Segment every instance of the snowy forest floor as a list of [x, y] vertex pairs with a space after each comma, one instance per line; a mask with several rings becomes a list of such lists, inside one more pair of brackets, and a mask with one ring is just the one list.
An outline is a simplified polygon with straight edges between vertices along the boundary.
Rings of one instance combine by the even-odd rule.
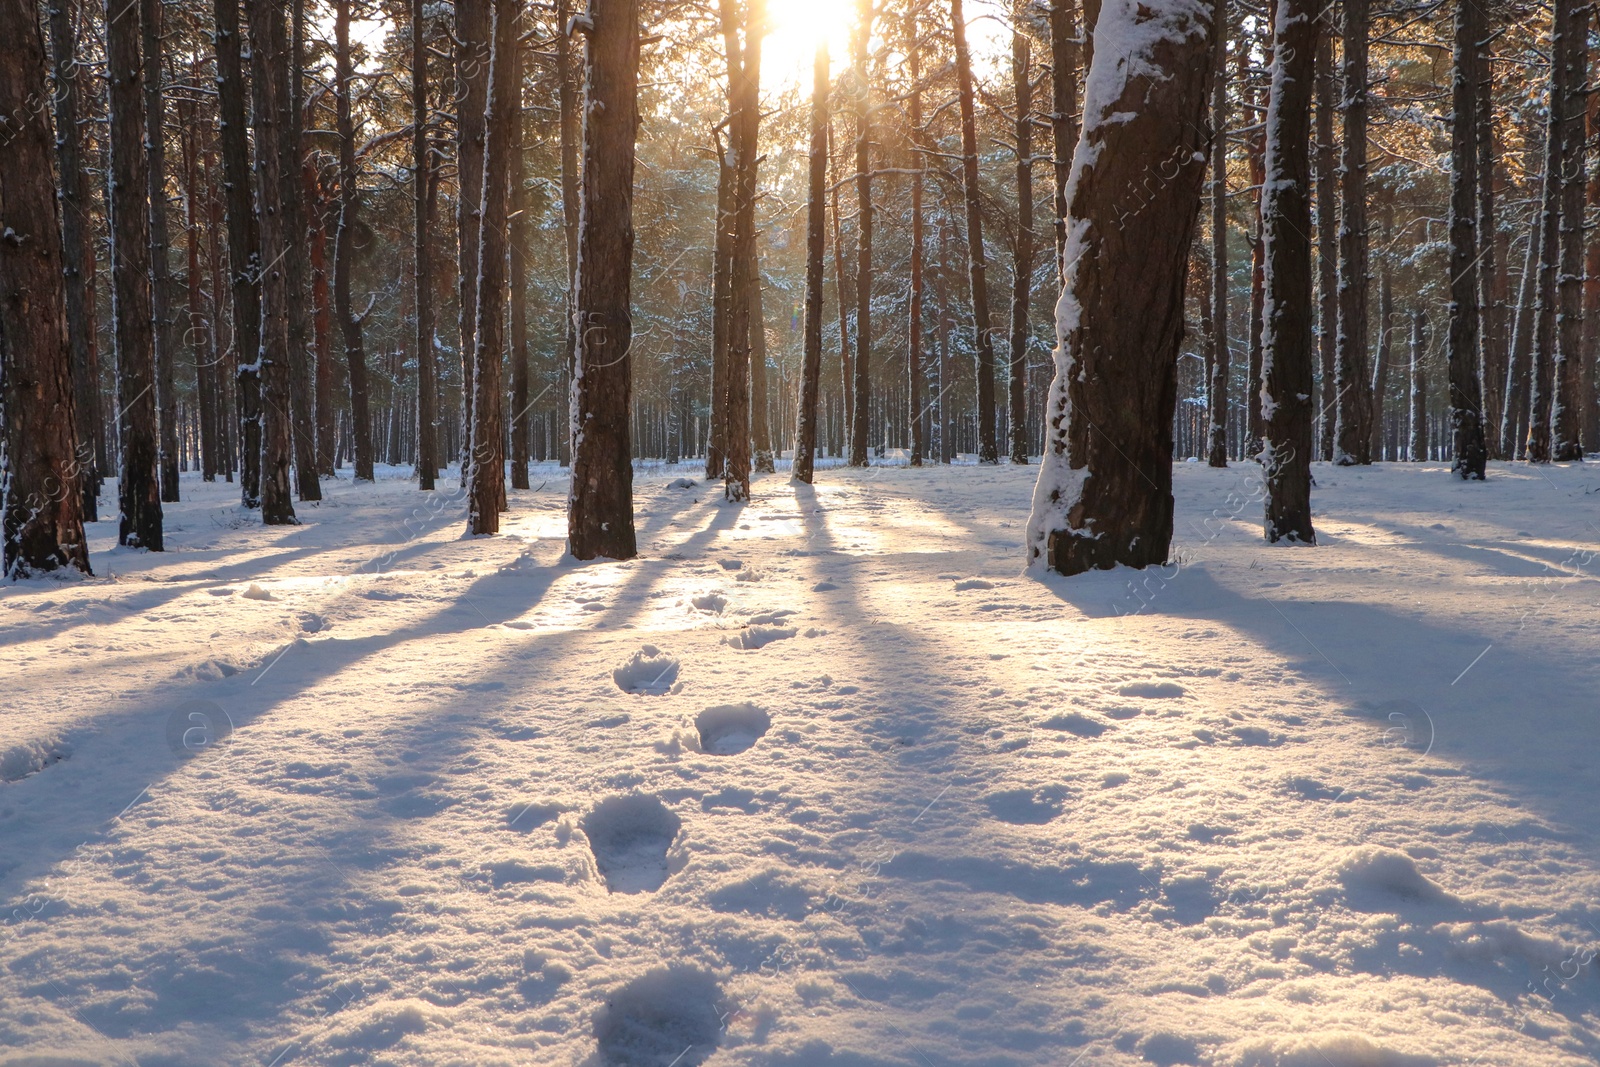
[[1175, 566], [1041, 581], [1021, 577], [1021, 535], [1036, 468], [825, 470], [814, 489], [761, 477], [748, 506], [730, 506], [689, 467], [641, 469], [636, 480], [640, 558], [581, 564], [563, 556], [565, 475], [536, 467], [532, 491], [512, 491], [501, 537], [465, 539], [458, 494], [420, 494], [394, 469], [374, 485], [331, 484], [294, 528], [265, 528], [235, 505], [235, 486], [186, 480], [161, 555], [115, 549], [115, 521], [93, 527], [94, 580], [38, 580], [0, 592], [0, 1065], [347, 1064], [835, 1065], [1186, 1064], [1272, 1067], [1585, 1064], [1600, 1061], [1600, 583], [1600, 469], [1493, 465], [1488, 484], [1462, 485], [1436, 464], [1316, 470], [1319, 548], [1265, 546], [1260, 539], [1257, 468], [1177, 465]]

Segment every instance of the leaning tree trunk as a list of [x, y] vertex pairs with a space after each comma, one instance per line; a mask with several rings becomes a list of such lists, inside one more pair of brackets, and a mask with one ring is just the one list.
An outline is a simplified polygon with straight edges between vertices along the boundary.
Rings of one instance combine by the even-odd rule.
[[1228, 312], [1227, 193], [1227, 85], [1225, 76], [1227, 47], [1226, 18], [1226, 0], [1213, 0], [1212, 21], [1219, 30], [1214, 35], [1213, 78], [1210, 114], [1213, 132], [1210, 157], [1210, 196], [1212, 243], [1211, 283], [1213, 350], [1212, 374], [1208, 384], [1208, 464], [1216, 469], [1228, 466], [1228, 443], [1230, 352]]
[[1314, 353], [1311, 218], [1310, 126], [1318, 32], [1314, 0], [1278, 0], [1274, 20], [1272, 87], [1266, 120], [1265, 173], [1262, 214], [1267, 303], [1263, 326], [1263, 447], [1260, 457], [1265, 478], [1265, 535], [1267, 542], [1315, 543], [1310, 501], [1314, 411], [1313, 360]]
[[910, 466], [922, 467], [927, 448], [924, 432], [925, 417], [925, 375], [923, 365], [924, 241], [923, 196], [925, 163], [921, 88], [921, 52], [915, 9], [906, 14], [907, 63], [910, 86], [907, 93], [907, 107], [913, 158], [910, 180], [911, 228], [907, 325], [907, 375], [911, 445]]
[[872, 249], [874, 212], [871, 176], [871, 145], [872, 137], [869, 51], [873, 8], [872, 0], [859, 0], [853, 50], [853, 89], [856, 126], [855, 161], [855, 181], [857, 198], [856, 341], [854, 371], [854, 399], [849, 462], [851, 466], [868, 466], [872, 389], [870, 371], [872, 340], [871, 306], [873, 289]]
[[482, 183], [476, 316], [471, 430], [468, 508], [468, 532], [475, 535], [498, 533], [498, 515], [505, 507], [504, 440], [502, 381], [507, 289], [507, 256], [506, 231], [508, 219], [510, 162], [513, 127], [520, 117], [520, 95], [515, 54], [519, 46], [518, 22], [519, 0], [493, 0], [489, 93], [485, 115], [486, 134]]
[[1032, 94], [1028, 38], [1018, 30], [1012, 34], [1012, 69], [1016, 105], [1015, 128], [1017, 159], [1016, 163], [1017, 223], [1013, 262], [1013, 283], [1009, 343], [1009, 414], [1010, 462], [1025, 466], [1028, 461], [1027, 411], [1026, 400], [1028, 317], [1031, 290], [1033, 249], [1032, 134]]
[[1337, 401], [1336, 343], [1338, 310], [1338, 255], [1336, 146], [1333, 131], [1333, 115], [1335, 106], [1334, 69], [1331, 33], [1323, 33], [1319, 40], [1317, 56], [1316, 101], [1316, 208], [1318, 283], [1318, 348], [1321, 379], [1321, 411], [1318, 455], [1325, 462], [1333, 459]]
[[[49, 115], [39, 104], [46, 92], [44, 55], [35, 6], [27, 0], [0, 0], [0, 40], [6, 40], [9, 62], [0, 63], [0, 115], [7, 115], [5, 151], [0, 151], [0, 214], [6, 239], [0, 241], [0, 456], [0, 574], [11, 580], [68, 566], [90, 574], [88, 547], [84, 529], [82, 477], [93, 467], [83, 467], [78, 451], [71, 342], [68, 331], [59, 210], [52, 182], [52, 135]], [[155, 502], [158, 540], [159, 548], [159, 502]], [[126, 67], [112, 67], [110, 73], [126, 72]], [[125, 86], [137, 94], [136, 81]]]
[[[1068, 278], [1057, 307], [1058, 343], [1045, 421], [1046, 442], [1028, 527], [1029, 565], [1070, 574], [1122, 564], [1139, 567], [1167, 560], [1173, 521], [1171, 458], [1177, 360], [1184, 324], [1184, 285], [1210, 136], [1205, 114], [1213, 70], [1213, 6], [1198, 0], [1171, 0], [1154, 10], [1138, 0], [1106, 0], [1097, 22], [1098, 53], [1088, 80], [1082, 136], [1069, 182]], [[1156, 171], [1169, 176], [1134, 212], [1126, 209], [1127, 191]], [[1089, 426], [1082, 456], [1068, 456], [1070, 424], [1080, 420]]]
[[147, 158], [145, 177], [149, 217], [151, 288], [151, 308], [154, 324], [158, 426], [158, 469], [162, 502], [179, 501], [178, 406], [175, 369], [177, 343], [172, 306], [173, 283], [170, 265], [170, 235], [165, 146], [165, 117], [162, 6], [161, 0], [139, 0], [144, 101], [144, 147]]
[[[98, 491], [100, 486], [103, 427], [99, 404], [99, 381], [93, 291], [95, 257], [90, 203], [83, 160], [83, 136], [79, 127], [80, 69], [72, 5], [65, 0], [46, 3], [54, 78], [52, 102], [54, 108], [56, 159], [58, 169], [66, 327], [70, 351], [76, 427], [78, 483], [82, 493], [82, 522], [98, 522]], [[19, 36], [12, 39], [20, 43], [31, 39]]]
[[[1478, 94], [1483, 91], [1479, 69], [1480, 45], [1487, 29], [1482, 5], [1468, 0], [1457, 4], [1454, 28], [1454, 67], [1452, 83], [1452, 162], [1449, 219], [1450, 255], [1450, 301], [1447, 337], [1448, 401], [1454, 455], [1453, 472], [1463, 479], [1482, 480], [1485, 476], [1486, 459], [1479, 374], [1479, 251], [1477, 182], [1479, 178], [1475, 118], [1478, 112]], [[1492, 246], [1492, 237], [1483, 234], [1485, 248]], [[1581, 207], [1582, 187], [1578, 186]]]
[[[355, 135], [351, 110], [351, 83], [354, 77], [349, 39], [350, 0], [335, 0], [336, 121], [339, 157], [339, 216], [334, 255], [334, 309], [340, 327], [348, 370], [351, 410], [354, 478], [358, 481], [374, 481], [374, 459], [369, 408], [369, 387], [364, 345], [362, 316], [354, 311], [351, 291], [359, 201], [358, 172], [355, 159]], [[461, 181], [464, 189], [467, 183], [464, 172]]]
[[792, 480], [809, 484], [812, 480], [816, 445], [821, 369], [825, 230], [825, 201], [827, 178], [827, 139], [829, 116], [829, 57], [825, 39], [818, 45], [814, 61], [813, 96], [810, 132], [807, 219], [807, 256], [801, 389], [798, 403]]
[[486, 130], [485, 123], [489, 68], [490, 0], [458, 0], [455, 4], [456, 150], [457, 187], [458, 299], [459, 357], [461, 361], [461, 486], [467, 489], [471, 463], [468, 451], [471, 441], [475, 340], [480, 223]]
[[163, 544], [156, 424], [155, 359], [151, 281], [147, 170], [148, 161], [144, 148], [144, 102], [140, 87], [142, 42], [139, 9], [117, 0], [108, 0], [106, 29], [106, 62], [110, 172], [108, 207], [111, 242], [112, 307], [117, 365], [117, 412], [121, 455], [119, 493], [119, 544], [161, 551]]
[[1562, 256], [1561, 233], [1567, 101], [1571, 87], [1569, 83], [1573, 0], [1554, 0], [1544, 174], [1541, 192], [1540, 239], [1531, 372], [1528, 393], [1528, 419], [1525, 451], [1528, 462], [1548, 462], [1551, 457], [1550, 422], [1552, 402], [1553, 371], [1557, 344], [1557, 268]]
[[1341, 166], [1341, 215], [1339, 277], [1339, 307], [1336, 368], [1336, 413], [1334, 463], [1341, 465], [1370, 464], [1370, 427], [1372, 411], [1368, 354], [1366, 154], [1368, 105], [1368, 0], [1344, 0], [1343, 53], [1343, 107], [1344, 123]]
[[634, 161], [638, 124], [639, 0], [590, 0], [578, 266], [575, 294], [576, 338], [572, 394], [573, 462], [569, 502], [568, 549], [578, 560], [603, 556], [623, 560], [637, 555], [631, 496], [632, 469], [629, 424], [631, 377], [631, 273], [634, 236], [632, 220]]
[[1412, 313], [1410, 349], [1409, 438], [1408, 457], [1411, 462], [1425, 462], [1428, 458], [1427, 394], [1428, 388], [1426, 361], [1427, 316], [1425, 310], [1418, 309]]
[[960, 113], [969, 279], [973, 310], [976, 348], [976, 381], [979, 463], [998, 464], [995, 399], [995, 359], [987, 289], [987, 267], [983, 242], [981, 195], [979, 180], [973, 80], [962, 0], [951, 0], [952, 29], [958, 78], [958, 100]]
[[1585, 176], [1589, 4], [1574, 9], [1567, 44], [1561, 167], [1561, 229], [1558, 292], [1558, 339], [1552, 371], [1552, 402], [1550, 416], [1550, 458], [1556, 461], [1575, 461], [1584, 458], [1581, 434], [1584, 411], [1585, 377], [1583, 367], [1586, 357], [1582, 344], [1583, 315]]
[[218, 112], [228, 241], [232, 337], [237, 366], [235, 397], [238, 425], [238, 455], [242, 504], [249, 509], [260, 505], [261, 424], [259, 362], [261, 327], [259, 235], [252, 195], [244, 79], [242, 69], [239, 0], [214, 0], [214, 43], [216, 52]]
[[439, 466], [438, 429], [438, 391], [434, 336], [435, 326], [429, 188], [433, 171], [428, 131], [429, 101], [427, 78], [428, 41], [425, 30], [426, 0], [410, 0], [410, 17], [413, 35], [411, 97], [413, 123], [411, 133], [415, 328], [412, 341], [418, 365], [416, 469], [420, 490], [433, 491]]
[[257, 176], [256, 192], [260, 218], [261, 253], [264, 264], [260, 276], [262, 309], [261, 346], [258, 356], [261, 394], [261, 506], [263, 522], [268, 525], [296, 524], [290, 488], [291, 449], [289, 380], [288, 293], [285, 265], [289, 241], [300, 237], [287, 232], [283, 196], [286, 187], [282, 174], [286, 132], [282, 121], [287, 109], [288, 44], [282, 6], [272, 0], [252, 0], [248, 13], [252, 62], [253, 122]]
[[529, 386], [527, 296], [529, 218], [524, 141], [524, 119], [521, 111], [524, 61], [523, 46], [519, 43], [515, 51], [515, 69], [512, 80], [517, 100], [517, 115], [511, 119], [510, 139], [508, 284], [510, 305], [511, 415], [510, 426], [511, 482], [513, 489], [529, 489], [529, 465], [531, 436]]

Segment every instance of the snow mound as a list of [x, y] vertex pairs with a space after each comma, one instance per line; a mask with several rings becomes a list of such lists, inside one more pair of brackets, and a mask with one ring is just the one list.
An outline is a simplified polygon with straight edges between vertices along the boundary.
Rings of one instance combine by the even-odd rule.
[[725, 597], [716, 593], [710, 593], [693, 597], [690, 602], [698, 610], [714, 613], [719, 613], [728, 605]]
[[626, 692], [644, 695], [661, 695], [670, 691], [679, 674], [679, 661], [652, 645], [645, 645], [629, 659], [627, 663], [613, 671], [613, 678], [618, 687]]
[[687, 477], [678, 477], [667, 483], [666, 488], [671, 489], [683, 489], [692, 488], [698, 485], [696, 481]]
[[1068, 732], [1081, 737], [1097, 737], [1112, 727], [1105, 723], [1076, 712], [1058, 714], [1040, 722], [1040, 728]]
[[994, 588], [994, 583], [983, 579], [973, 578], [955, 581], [954, 585], [955, 591], [981, 590], [988, 590]]
[[64, 741], [54, 736], [21, 742], [0, 749], [0, 782], [11, 782], [20, 780], [70, 757], [72, 753], [71, 747]]
[[1291, 1039], [1258, 1042], [1246, 1047], [1235, 1062], [1238, 1067], [1431, 1067], [1436, 1061], [1428, 1057], [1397, 1052], [1374, 1044], [1366, 1038], [1357, 1034], [1336, 1032], [1301, 1036]]
[[1126, 697], [1134, 697], [1150, 699], [1161, 699], [1183, 697], [1187, 691], [1182, 686], [1172, 682], [1143, 681], [1124, 684], [1118, 690], [1119, 695]]
[[1395, 850], [1367, 845], [1354, 848], [1347, 852], [1336, 868], [1339, 880], [1350, 896], [1369, 899], [1386, 896], [1431, 903], [1447, 902], [1455, 899], [1418, 871], [1412, 858]]
[[702, 752], [718, 755], [733, 755], [749, 749], [771, 726], [770, 716], [762, 709], [750, 703], [710, 707], [700, 713], [696, 720]]
[[747, 651], [759, 649], [775, 641], [793, 638], [797, 632], [797, 628], [766, 625], [754, 625], [745, 628], [735, 635], [724, 639], [724, 643], [734, 648]]
[[241, 596], [247, 599], [266, 601], [270, 601], [275, 599], [271, 592], [263, 589], [258, 583], [251, 583], [247, 589], [240, 593]]
[[721, 991], [711, 976], [687, 966], [657, 967], [618, 990], [595, 1015], [594, 1027], [601, 1067], [696, 1067], [715, 1051], [721, 1034]]
[[608, 798], [595, 807], [582, 821], [582, 828], [588, 840], [598, 868], [609, 890], [614, 893], [652, 892], [660, 888], [668, 874], [667, 853], [681, 827], [681, 820], [652, 795], [633, 794]]
[[423, 1033], [428, 1027], [433, 1008], [423, 1002], [415, 1000], [403, 1000], [358, 1008], [354, 1007], [339, 1015], [322, 1042], [333, 1048], [368, 1051], [390, 1048], [400, 1043], [407, 1035]]

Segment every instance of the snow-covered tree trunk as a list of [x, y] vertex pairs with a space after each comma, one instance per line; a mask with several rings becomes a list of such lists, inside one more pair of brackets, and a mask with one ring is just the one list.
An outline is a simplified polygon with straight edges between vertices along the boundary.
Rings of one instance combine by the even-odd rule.
[[1458, 3], [1454, 26], [1454, 66], [1452, 82], [1452, 107], [1456, 120], [1452, 126], [1452, 165], [1449, 216], [1450, 256], [1450, 300], [1447, 345], [1449, 418], [1453, 436], [1454, 472], [1463, 479], [1483, 480], [1486, 464], [1480, 383], [1479, 287], [1478, 178], [1477, 96], [1483, 89], [1478, 68], [1480, 43], [1486, 31], [1482, 5], [1468, 0]]
[[6, 143], [0, 154], [0, 571], [7, 579], [68, 566], [90, 572], [80, 481], [91, 468], [80, 466], [57, 202], [53, 186], [52, 137], [49, 113], [38, 105], [46, 96], [44, 55], [35, 6], [25, 0], [0, 0], [0, 40], [6, 40], [9, 60], [0, 67], [0, 136]]
[[1315, 543], [1310, 500], [1313, 435], [1314, 310], [1312, 276], [1310, 134], [1318, 27], [1314, 0], [1276, 0], [1272, 78], [1266, 122], [1265, 180], [1262, 211], [1267, 300], [1263, 311], [1262, 462], [1266, 487], [1264, 533], [1268, 542]]
[[1368, 100], [1368, 0], [1344, 0], [1343, 53], [1343, 138], [1341, 162], [1341, 196], [1338, 330], [1336, 342], [1336, 413], [1334, 462], [1340, 465], [1370, 464], [1370, 427], [1373, 408], [1368, 355], [1368, 250], [1366, 181]]
[[[1121, 564], [1138, 567], [1166, 561], [1172, 529], [1171, 459], [1178, 348], [1183, 334], [1183, 290], [1211, 137], [1205, 115], [1213, 71], [1213, 4], [1207, 0], [1105, 0], [1095, 27], [1095, 53], [1086, 84], [1083, 127], [1068, 184], [1067, 280], [1056, 308], [1055, 372], [1045, 411], [1045, 447], [1027, 532], [1029, 568], [1070, 574]], [[1085, 427], [1082, 452], [1068, 455], [1073, 425]]]
[[154, 550], [163, 548], [156, 431], [155, 362], [150, 267], [148, 199], [141, 76], [141, 29], [137, 6], [109, 0], [105, 42], [110, 166], [108, 204], [111, 256], [113, 331], [116, 353], [118, 430], [121, 454], [119, 489], [119, 543]]
[[[716, 207], [716, 230], [713, 242], [712, 292], [712, 326], [710, 372], [709, 433], [706, 455], [705, 475], [708, 481], [722, 478], [725, 466], [726, 400], [732, 282], [732, 262], [734, 238], [733, 209], [734, 170], [724, 150], [720, 131], [713, 131], [718, 157], [718, 181]], [[730, 81], [737, 80], [737, 37], [728, 44]]]
[[639, 0], [589, 0], [578, 266], [575, 289], [575, 346], [571, 402], [573, 454], [568, 523], [570, 553], [577, 558], [631, 558], [637, 554], [631, 495], [632, 469], [629, 423], [631, 379], [631, 281], [634, 234], [632, 218], [634, 164], [638, 124]]
[[817, 425], [820, 391], [825, 242], [826, 238], [825, 202], [827, 179], [827, 142], [829, 115], [829, 59], [826, 41], [818, 45], [814, 60], [813, 92], [808, 166], [807, 255], [801, 388], [797, 410], [796, 439], [792, 471], [793, 480], [810, 484], [812, 480], [817, 439]]
[[750, 325], [750, 419], [752, 454], [752, 470], [757, 473], [775, 473], [775, 467], [768, 407], [769, 397], [766, 337], [764, 309], [764, 285], [758, 255], [752, 264], [752, 273]]

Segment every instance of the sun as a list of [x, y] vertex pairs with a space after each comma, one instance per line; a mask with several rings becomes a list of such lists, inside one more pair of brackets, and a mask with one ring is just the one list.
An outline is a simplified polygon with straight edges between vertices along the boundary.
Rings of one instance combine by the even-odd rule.
[[832, 69], [835, 74], [848, 64], [850, 35], [856, 19], [856, 6], [853, 0], [767, 0], [768, 33], [763, 42], [762, 79], [764, 92], [779, 92], [797, 86], [808, 92], [811, 86], [814, 55], [818, 44], [825, 41], [828, 46]]

